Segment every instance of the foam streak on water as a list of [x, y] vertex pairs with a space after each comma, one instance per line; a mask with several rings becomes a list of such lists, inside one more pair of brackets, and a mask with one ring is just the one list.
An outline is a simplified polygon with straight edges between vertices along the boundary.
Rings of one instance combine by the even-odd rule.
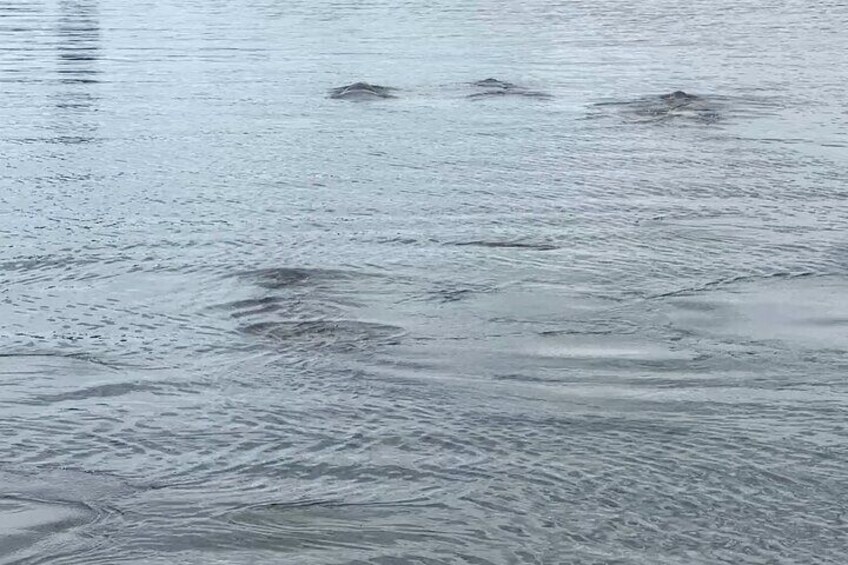
[[843, 3], [673, 2], [398, 2], [23, 0], [0, 4], [0, 487], [0, 565], [153, 563], [430, 564], [843, 564], [848, 550], [848, 305], [848, 114], [845, 109], [848, 8]]

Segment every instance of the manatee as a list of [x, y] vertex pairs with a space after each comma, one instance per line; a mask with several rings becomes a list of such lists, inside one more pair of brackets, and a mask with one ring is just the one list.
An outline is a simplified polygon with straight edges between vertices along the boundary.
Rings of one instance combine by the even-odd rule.
[[646, 122], [663, 122], [674, 119], [704, 123], [712, 123], [717, 121], [721, 118], [720, 111], [722, 107], [721, 98], [713, 97], [705, 98], [679, 90], [669, 93], [638, 98], [631, 100], [603, 102], [594, 105], [598, 107], [618, 108], [623, 114], [631, 116], [635, 121]]
[[688, 105], [695, 101], [700, 99], [698, 96], [690, 94], [680, 90], [667, 94], [662, 95], [659, 97], [672, 107], [678, 107]]
[[331, 89], [329, 97], [335, 99], [359, 100], [395, 98], [391, 91], [397, 90], [391, 87], [370, 84], [365, 82], [356, 82], [352, 84]]
[[550, 98], [551, 96], [543, 92], [529, 90], [523, 87], [510, 82], [492, 78], [488, 78], [470, 83], [470, 85], [482, 90], [469, 95], [468, 98], [473, 99], [477, 99], [504, 96], [520, 96], [536, 98]]
[[506, 90], [517, 87], [512, 83], [493, 78], [488, 78], [486, 79], [480, 80], [472, 83], [473, 86], [484, 88], [490, 88]]
[[698, 99], [699, 97], [695, 95], [689, 94], [681, 90], [677, 90], [669, 94], [662, 95], [661, 98], [668, 101], [671, 100], [675, 101], [682, 100], [690, 101]]

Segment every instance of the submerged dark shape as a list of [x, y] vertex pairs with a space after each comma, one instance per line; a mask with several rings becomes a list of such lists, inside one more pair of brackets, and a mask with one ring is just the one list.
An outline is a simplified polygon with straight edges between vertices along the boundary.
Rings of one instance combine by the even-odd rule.
[[356, 82], [346, 86], [334, 88], [330, 90], [330, 98], [337, 99], [386, 99], [395, 97], [391, 92], [395, 90], [394, 88], [371, 84], [364, 82]]
[[510, 82], [494, 78], [487, 78], [469, 84], [473, 86], [484, 90], [469, 95], [468, 98], [475, 99], [502, 96], [522, 96], [536, 98], [550, 98], [549, 94], [542, 92], [529, 90], [523, 87]]

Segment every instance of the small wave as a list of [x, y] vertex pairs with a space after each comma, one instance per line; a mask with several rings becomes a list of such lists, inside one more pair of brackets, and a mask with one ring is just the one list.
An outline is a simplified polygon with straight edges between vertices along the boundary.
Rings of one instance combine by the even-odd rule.
[[157, 392], [161, 397], [163, 388], [162, 383], [138, 382], [122, 382], [101, 384], [60, 393], [36, 395], [29, 403], [42, 405], [46, 404], [71, 401], [89, 400], [93, 399], [118, 397], [141, 392]]
[[86, 354], [65, 354], [43, 351], [36, 351], [32, 352], [12, 352], [0, 353], [0, 374], [27, 374], [31, 373], [48, 374], [89, 374], [93, 372], [113, 371], [118, 370], [118, 366], [95, 358]]
[[29, 498], [25, 496], [0, 495], [0, 551], [5, 557], [22, 558], [23, 553], [56, 542], [53, 538], [66, 538], [73, 531], [96, 520], [98, 512], [86, 505], [63, 502], [54, 502]]
[[[426, 547], [434, 543], [450, 546], [464, 547], [471, 535], [466, 525], [454, 524], [449, 527], [438, 523], [448, 514], [448, 510], [437, 504], [416, 501], [347, 503], [342, 501], [315, 501], [263, 504], [230, 511], [225, 517], [226, 522], [238, 528], [242, 536], [250, 536], [258, 545], [273, 539], [279, 552], [328, 551], [345, 551], [365, 555], [386, 552], [386, 544], [402, 544], [411, 550]], [[419, 514], [416, 520], [404, 519], [413, 513]], [[475, 563], [490, 563], [484, 559], [474, 558]]]
[[441, 303], [448, 303], [466, 300], [481, 294], [494, 292], [496, 290], [491, 286], [481, 284], [455, 283], [447, 282], [443, 283], [426, 294], [425, 299]]
[[270, 290], [275, 290], [303, 285], [308, 282], [343, 280], [350, 278], [355, 274], [347, 271], [315, 268], [273, 267], [240, 272], [236, 276], [253, 282], [260, 287]]
[[133, 494], [142, 488], [114, 475], [98, 472], [82, 471], [68, 468], [19, 466], [14, 468], [0, 468], [0, 495], [52, 502], [89, 505], [97, 505], [105, 501]]
[[281, 342], [293, 347], [307, 347], [311, 349], [353, 350], [370, 345], [393, 345], [398, 344], [405, 331], [397, 326], [367, 321], [342, 319], [332, 320], [316, 319], [318, 320], [299, 320], [262, 322], [246, 325], [240, 328], [246, 333]]
[[459, 246], [471, 246], [493, 248], [506, 248], [525, 249], [541, 251], [548, 251], [560, 249], [560, 246], [547, 243], [538, 243], [518, 241], [477, 240], [451, 242], [450, 245]]
[[801, 271], [799, 272], [779, 272], [755, 275], [742, 275], [712, 280], [699, 285], [664, 292], [650, 295], [644, 298], [649, 300], [660, 299], [681, 296], [687, 296], [701, 293], [738, 284], [750, 283], [758, 281], [777, 280], [789, 280], [807, 277], [813, 277], [820, 274], [812, 271]]
[[717, 281], [694, 289], [667, 293], [652, 298], [662, 299], [661, 308], [675, 328], [696, 335], [716, 339], [723, 343], [744, 345], [745, 349], [752, 353], [760, 352], [771, 355], [776, 350], [782, 355], [800, 351], [817, 352], [804, 358], [808, 363], [821, 356], [827, 359], [833, 354], [848, 352], [847, 329], [848, 311], [842, 298], [845, 294], [846, 284], [844, 277], [816, 276], [812, 273], [776, 273], [768, 276], [749, 276]]
[[431, 295], [432, 299], [442, 303], [457, 302], [469, 298], [475, 294], [475, 290], [468, 288], [450, 288], [448, 289], [441, 289], [434, 291]]

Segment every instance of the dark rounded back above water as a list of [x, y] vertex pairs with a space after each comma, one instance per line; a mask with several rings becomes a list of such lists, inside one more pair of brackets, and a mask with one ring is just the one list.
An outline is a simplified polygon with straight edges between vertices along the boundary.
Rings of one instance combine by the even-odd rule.
[[330, 90], [330, 98], [350, 100], [381, 99], [394, 98], [395, 96], [391, 93], [396, 89], [389, 87], [374, 85], [364, 82], [357, 82], [346, 86], [337, 87]]

